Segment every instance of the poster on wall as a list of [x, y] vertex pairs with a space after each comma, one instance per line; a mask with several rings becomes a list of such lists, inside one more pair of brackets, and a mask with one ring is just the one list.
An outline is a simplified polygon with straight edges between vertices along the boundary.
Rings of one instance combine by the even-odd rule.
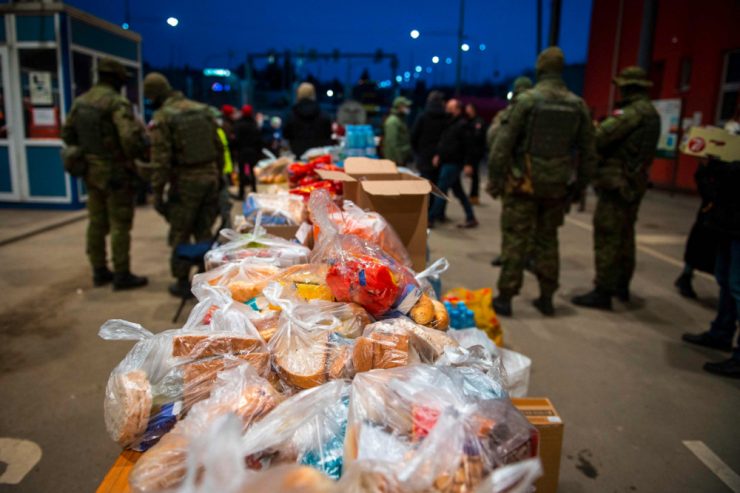
[[52, 76], [51, 72], [29, 72], [29, 79], [30, 101], [33, 106], [49, 106], [53, 105], [52, 80]]
[[661, 100], [653, 100], [652, 102], [657, 111], [660, 116], [661, 124], [661, 133], [657, 147], [656, 157], [667, 158], [674, 158], [677, 154], [679, 129], [680, 131], [681, 99], [663, 99]]

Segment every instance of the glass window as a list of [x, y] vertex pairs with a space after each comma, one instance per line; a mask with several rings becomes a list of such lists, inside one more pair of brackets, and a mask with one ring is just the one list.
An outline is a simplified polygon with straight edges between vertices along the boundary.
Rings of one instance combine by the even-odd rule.
[[60, 132], [60, 89], [57, 74], [57, 62], [56, 49], [19, 49], [20, 74], [23, 108], [24, 128], [26, 138], [35, 139], [59, 138]]
[[727, 54], [725, 60], [725, 70], [723, 83], [720, 87], [717, 117], [717, 125], [722, 126], [729, 120], [733, 118], [740, 108], [740, 49]]
[[5, 100], [5, 89], [3, 85], [4, 78], [3, 69], [4, 60], [0, 56], [0, 139], [7, 139], [7, 126]]
[[74, 98], [79, 96], [91, 88], [93, 84], [93, 69], [92, 67], [93, 59], [90, 55], [74, 51], [73, 54], [73, 79], [72, 83]]

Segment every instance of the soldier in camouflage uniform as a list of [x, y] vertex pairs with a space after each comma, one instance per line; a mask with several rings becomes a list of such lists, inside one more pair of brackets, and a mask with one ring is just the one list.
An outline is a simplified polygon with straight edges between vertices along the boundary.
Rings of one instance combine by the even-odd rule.
[[598, 195], [598, 202], [593, 218], [596, 277], [594, 290], [571, 300], [577, 305], [594, 308], [611, 309], [613, 295], [622, 301], [629, 301], [629, 286], [635, 267], [635, 227], [640, 203], [647, 187], [649, 167], [653, 160], [660, 132], [660, 118], [649, 98], [648, 89], [652, 84], [647, 78], [645, 71], [639, 67], [626, 67], [614, 81], [620, 90], [622, 98], [614, 115], [603, 121], [596, 129], [596, 146], [601, 157], [593, 185]]
[[[102, 286], [112, 281], [114, 290], [135, 288], [147, 285], [147, 278], [133, 275], [130, 271], [130, 231], [133, 223], [135, 191], [135, 171], [134, 158], [144, 158], [147, 146], [143, 124], [135, 120], [130, 102], [120, 92], [128, 77], [124, 66], [112, 59], [102, 58], [98, 64], [99, 82], [75, 100], [62, 130], [62, 138], [69, 149], [76, 149], [82, 163], [82, 176], [87, 187], [89, 222], [87, 232], [87, 253], [93, 268], [93, 282], [95, 286]], [[113, 273], [107, 267], [105, 238], [109, 232], [111, 237]]]
[[[521, 93], [501, 127], [491, 150], [489, 162], [490, 193], [494, 196], [503, 195], [502, 230], [502, 267], [498, 282], [499, 295], [494, 299], [493, 306], [497, 313], [508, 317], [512, 313], [511, 300], [520, 290], [530, 242], [533, 244], [534, 265], [540, 288], [540, 297], [534, 301], [535, 307], [545, 315], [555, 314], [551, 299], [558, 287], [559, 261], [557, 230], [562, 225], [567, 202], [584, 191], [590, 180], [596, 159], [593, 128], [588, 110], [583, 100], [569, 91], [561, 78], [564, 62], [563, 52], [557, 47], [549, 47], [539, 55], [536, 63], [537, 83], [533, 89]], [[577, 168], [574, 159], [574, 151], [581, 153]]]
[[190, 291], [189, 275], [191, 266], [189, 262], [178, 259], [175, 252], [178, 245], [190, 243], [193, 238], [197, 242], [209, 240], [212, 236], [213, 224], [219, 213], [219, 195], [223, 162], [223, 149], [218, 136], [216, 123], [212, 117], [207, 106], [187, 99], [179, 92], [173, 90], [165, 77], [158, 73], [149, 73], [144, 80], [144, 93], [156, 110], [149, 125], [149, 133], [151, 141], [152, 181], [156, 210], [166, 218], [170, 225], [168, 243], [172, 247], [171, 272], [177, 281], [168, 288], [174, 296], [186, 296]]

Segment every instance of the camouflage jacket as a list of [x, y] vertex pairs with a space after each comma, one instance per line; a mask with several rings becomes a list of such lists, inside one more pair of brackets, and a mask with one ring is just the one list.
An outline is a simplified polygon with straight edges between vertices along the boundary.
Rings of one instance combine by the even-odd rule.
[[[503, 117], [489, 156], [489, 175], [493, 184], [504, 184], [505, 192], [551, 198], [565, 197], [570, 185], [578, 190], [584, 190], [592, 178], [597, 158], [595, 148], [594, 131], [588, 109], [583, 100], [569, 91], [559, 76], [545, 74], [534, 87], [518, 95], [516, 102]], [[562, 112], [549, 113], [546, 119], [540, 111], [541, 107], [562, 109]], [[577, 151], [580, 158], [574, 159]]]
[[117, 188], [129, 181], [135, 172], [133, 160], [137, 158], [145, 158], [147, 143], [143, 124], [135, 119], [130, 102], [112, 87], [106, 84], [97, 84], [75, 100], [62, 128], [62, 138], [66, 145], [79, 147], [87, 164], [85, 179], [88, 186], [103, 189], [113, 186]]
[[[224, 152], [217, 130], [216, 122], [212, 118], [206, 106], [188, 99], [179, 92], [175, 92], [165, 100], [161, 107], [154, 113], [148, 127], [151, 142], [152, 186], [155, 193], [161, 193], [167, 183], [185, 180], [219, 179], [224, 160]], [[191, 115], [193, 120], [179, 118]]]
[[620, 190], [627, 200], [641, 196], [646, 189], [648, 171], [654, 157], [660, 131], [660, 118], [646, 93], [640, 93], [627, 98], [620, 103], [621, 108], [615, 111], [613, 115], [605, 119], [596, 129], [596, 145], [601, 158], [597, 169], [594, 185], [597, 189]]

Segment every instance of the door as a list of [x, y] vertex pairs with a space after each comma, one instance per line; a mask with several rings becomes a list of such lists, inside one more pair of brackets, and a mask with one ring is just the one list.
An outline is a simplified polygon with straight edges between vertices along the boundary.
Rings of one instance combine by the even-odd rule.
[[0, 200], [18, 200], [20, 196], [16, 162], [15, 145], [17, 138], [14, 133], [16, 129], [12, 116], [12, 111], [9, 111], [10, 83], [7, 47], [0, 47]]

